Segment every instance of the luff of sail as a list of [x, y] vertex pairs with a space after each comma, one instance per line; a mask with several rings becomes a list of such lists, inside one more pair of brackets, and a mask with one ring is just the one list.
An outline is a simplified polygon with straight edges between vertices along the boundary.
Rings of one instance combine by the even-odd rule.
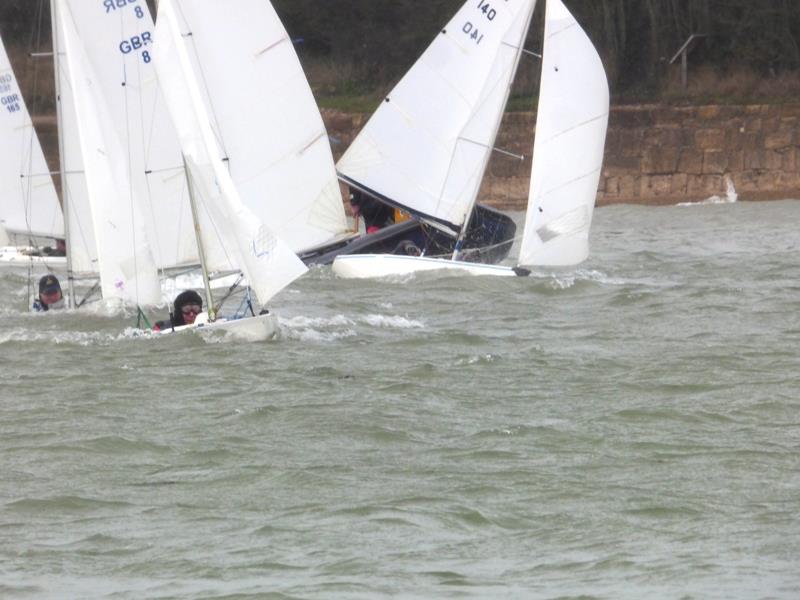
[[157, 71], [167, 103], [176, 126], [195, 194], [202, 216], [199, 224], [205, 250], [212, 250], [217, 257], [226, 256], [226, 264], [209, 264], [212, 269], [241, 269], [262, 304], [307, 270], [287, 244], [273, 234], [267, 226], [243, 203], [222, 159], [188, 53], [181, 33], [176, 13], [171, 0], [161, 0], [156, 33], [158, 41], [155, 58]]
[[547, 0], [541, 83], [532, 164], [531, 184], [519, 264], [555, 266], [577, 264], [588, 257], [588, 238], [602, 165], [609, 110], [609, 90], [604, 68], [597, 52], [588, 37], [560, 0]]
[[64, 53], [64, 60], [68, 62], [70, 88], [78, 101], [74, 102], [75, 120], [96, 244], [103, 299], [115, 299], [138, 304], [151, 305], [161, 303], [160, 282], [145, 231], [141, 203], [130, 181], [123, 148], [99, 85], [74, 26], [71, 13], [65, 0], [56, 0], [60, 43]]
[[474, 204], [488, 157], [492, 151], [517, 59], [536, 0], [483, 1], [471, 0], [466, 2], [404, 77], [390, 93], [339, 161], [337, 167], [344, 180], [454, 232], [459, 230]]
[[7, 233], [24, 235], [26, 244], [28, 236], [63, 237], [64, 233], [63, 217], [51, 176], [18, 83], [13, 71], [2, 40], [0, 38], [0, 137], [3, 141], [0, 151], [0, 225]]
[[144, 2], [87, 2], [83, 0], [64, 0], [74, 27], [85, 49], [86, 56], [96, 77], [96, 93], [105, 101], [115, 133], [123, 146], [123, 159], [128, 179], [142, 207], [141, 211], [154, 259], [159, 269], [197, 263], [191, 217], [186, 200], [186, 186], [179, 142], [159, 89], [153, 61], [154, 25], [149, 9]]
[[220, 151], [243, 203], [296, 252], [319, 246], [346, 232], [347, 224], [340, 191], [325, 127], [291, 40], [270, 3], [265, 0], [239, 0], [231, 2], [193, 0], [173, 2], [181, 31], [190, 40], [187, 49], [195, 71], [203, 74], [199, 87]]
[[67, 236], [66, 242], [70, 278], [74, 273], [95, 275], [99, 268], [95, 235], [80, 143], [78, 127], [77, 109], [79, 92], [72, 88], [69, 60], [63, 47], [61, 28], [61, 3], [57, 0], [51, 0], [52, 35], [55, 52], [54, 60], [57, 97], [58, 128], [62, 199]]

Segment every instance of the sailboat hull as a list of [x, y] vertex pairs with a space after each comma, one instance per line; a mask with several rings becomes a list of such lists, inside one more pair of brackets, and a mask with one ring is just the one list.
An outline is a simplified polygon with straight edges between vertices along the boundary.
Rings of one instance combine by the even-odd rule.
[[279, 329], [278, 320], [275, 315], [270, 313], [262, 315], [231, 320], [219, 319], [213, 322], [203, 322], [202, 315], [198, 316], [198, 323], [160, 331], [158, 335], [170, 335], [185, 332], [193, 332], [204, 337], [213, 337], [218, 336], [229, 337], [240, 341], [255, 342], [268, 341], [278, 337]]
[[[410, 220], [385, 227], [374, 233], [360, 237], [327, 252], [300, 257], [307, 264], [330, 265], [337, 256], [355, 254], [393, 254], [401, 244], [410, 242], [429, 255], [439, 255], [452, 254], [456, 239], [442, 232], [417, 220]], [[496, 264], [506, 258], [513, 244], [516, 232], [516, 225], [511, 217], [493, 208], [478, 204], [470, 223], [469, 232], [466, 238], [464, 252], [482, 263]]]
[[395, 255], [345, 255], [337, 257], [333, 262], [332, 271], [336, 276], [346, 279], [361, 279], [408, 275], [421, 272], [444, 271], [450, 271], [460, 274], [479, 276], [491, 276], [514, 277], [528, 274], [527, 271], [510, 267], [427, 257]]

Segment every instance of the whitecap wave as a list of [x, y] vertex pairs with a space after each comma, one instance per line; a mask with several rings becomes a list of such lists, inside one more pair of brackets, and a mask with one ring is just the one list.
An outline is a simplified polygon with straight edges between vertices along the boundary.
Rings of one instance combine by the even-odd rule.
[[0, 333], [0, 346], [9, 343], [17, 343], [21, 342], [30, 343], [46, 342], [53, 345], [69, 344], [83, 346], [87, 346], [110, 343], [131, 337], [124, 332], [117, 334], [105, 332], [63, 331], [39, 331], [23, 328], [14, 328]]
[[424, 328], [424, 324], [422, 322], [397, 315], [392, 316], [384, 315], [371, 314], [364, 316], [362, 321], [374, 327], [403, 329], [418, 328]]
[[329, 317], [313, 317], [299, 316], [288, 318], [279, 317], [279, 327], [283, 338], [297, 341], [330, 342], [345, 338], [354, 337], [357, 333], [354, 328], [355, 322], [346, 316], [340, 314]]

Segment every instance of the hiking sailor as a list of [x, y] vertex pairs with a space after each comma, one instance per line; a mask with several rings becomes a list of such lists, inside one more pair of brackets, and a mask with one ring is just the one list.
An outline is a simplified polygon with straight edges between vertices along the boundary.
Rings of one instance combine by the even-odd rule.
[[39, 292], [37, 297], [33, 303], [33, 310], [40, 312], [64, 308], [65, 304], [61, 287], [57, 278], [54, 275], [50, 274], [42, 277], [39, 281]]
[[196, 292], [192, 290], [187, 290], [178, 295], [175, 299], [173, 305], [173, 309], [169, 320], [159, 321], [155, 323], [153, 330], [158, 331], [193, 324], [196, 318], [202, 311], [203, 304], [201, 296]]

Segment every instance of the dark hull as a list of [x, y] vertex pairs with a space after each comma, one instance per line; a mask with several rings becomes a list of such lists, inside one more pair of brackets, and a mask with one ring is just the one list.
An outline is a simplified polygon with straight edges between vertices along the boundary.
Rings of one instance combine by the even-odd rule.
[[[330, 264], [338, 254], [396, 254], [403, 253], [409, 242], [421, 250], [427, 256], [449, 255], [453, 252], [456, 240], [440, 230], [416, 220], [412, 220], [388, 226], [370, 235], [362, 236], [333, 248], [328, 247], [316, 253], [300, 256], [306, 264]], [[462, 253], [462, 260], [493, 264], [499, 263], [507, 256], [513, 243], [517, 227], [510, 217], [492, 208], [478, 204], [470, 224]]]

